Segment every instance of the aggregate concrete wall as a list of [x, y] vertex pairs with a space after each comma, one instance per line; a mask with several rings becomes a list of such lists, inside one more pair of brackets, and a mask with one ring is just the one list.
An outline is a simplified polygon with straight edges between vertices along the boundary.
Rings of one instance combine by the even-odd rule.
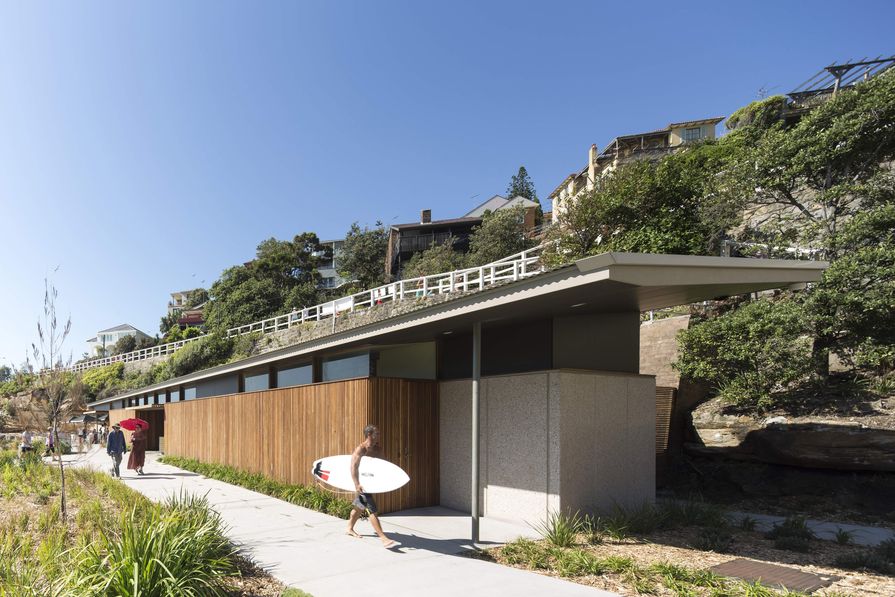
[[652, 377], [606, 373], [570, 372], [562, 371], [560, 375], [561, 445], [561, 493], [563, 509], [597, 512], [611, 511], [614, 505], [637, 506], [653, 500], [655, 493], [655, 382]]
[[[542, 521], [547, 513], [566, 509], [588, 511], [608, 510], [615, 504], [638, 505], [655, 497], [655, 382], [651, 376], [585, 371], [555, 370], [482, 378], [480, 393], [480, 502], [483, 516], [530, 522]], [[463, 511], [470, 510], [470, 486], [471, 380], [440, 382], [440, 504]]]

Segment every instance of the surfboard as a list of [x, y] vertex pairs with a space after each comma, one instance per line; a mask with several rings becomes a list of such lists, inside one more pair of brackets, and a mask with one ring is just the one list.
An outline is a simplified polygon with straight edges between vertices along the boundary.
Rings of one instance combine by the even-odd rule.
[[[383, 493], [396, 490], [408, 483], [410, 479], [406, 472], [398, 466], [386, 460], [363, 456], [359, 466], [359, 481], [366, 493]], [[355, 491], [355, 486], [350, 474], [351, 455], [337, 455], [316, 460], [313, 464], [312, 473], [315, 478], [335, 488], [347, 491]]]

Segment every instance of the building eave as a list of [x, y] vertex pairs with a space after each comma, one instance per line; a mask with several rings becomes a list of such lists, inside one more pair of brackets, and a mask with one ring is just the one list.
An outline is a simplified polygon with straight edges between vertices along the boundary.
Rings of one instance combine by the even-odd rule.
[[160, 390], [304, 356], [327, 350], [349, 350], [386, 344], [430, 340], [447, 331], [470, 326], [475, 321], [491, 322], [516, 318], [560, 316], [574, 313], [644, 311], [745, 293], [817, 282], [828, 264], [824, 262], [624, 253], [606, 253], [584, 259], [528, 278], [449, 299], [415, 311], [194, 373], [90, 403], [90, 408]]

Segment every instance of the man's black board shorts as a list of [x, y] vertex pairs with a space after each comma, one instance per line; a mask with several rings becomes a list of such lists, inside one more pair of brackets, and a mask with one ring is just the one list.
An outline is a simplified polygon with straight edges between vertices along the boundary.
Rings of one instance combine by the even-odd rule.
[[371, 493], [358, 493], [352, 503], [355, 508], [365, 511], [370, 514], [378, 514], [378, 508]]

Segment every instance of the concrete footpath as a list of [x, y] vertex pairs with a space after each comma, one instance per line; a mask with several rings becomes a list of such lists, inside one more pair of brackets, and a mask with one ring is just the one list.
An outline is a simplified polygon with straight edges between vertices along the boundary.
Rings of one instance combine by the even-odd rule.
[[[316, 512], [264, 495], [157, 462], [158, 453], [147, 453], [146, 476], [138, 476], [132, 471], [122, 470], [122, 482], [156, 501], [181, 492], [204, 496], [229, 527], [229, 537], [255, 562], [287, 585], [299, 588], [317, 597], [340, 597], [352, 594], [398, 597], [482, 596], [513, 595], [517, 597], [554, 596], [608, 597], [616, 594], [533, 573], [457, 555], [472, 549], [469, 540], [469, 517], [445, 508], [425, 508], [382, 516], [384, 531], [403, 545], [393, 550], [384, 549], [367, 521], [358, 522], [357, 529], [364, 537], [359, 540], [346, 535], [346, 521]], [[480, 546], [497, 545], [521, 536], [534, 536], [532, 529], [482, 518]], [[111, 463], [104, 451], [95, 447], [87, 454], [70, 457], [74, 466], [86, 466], [108, 472]]]

